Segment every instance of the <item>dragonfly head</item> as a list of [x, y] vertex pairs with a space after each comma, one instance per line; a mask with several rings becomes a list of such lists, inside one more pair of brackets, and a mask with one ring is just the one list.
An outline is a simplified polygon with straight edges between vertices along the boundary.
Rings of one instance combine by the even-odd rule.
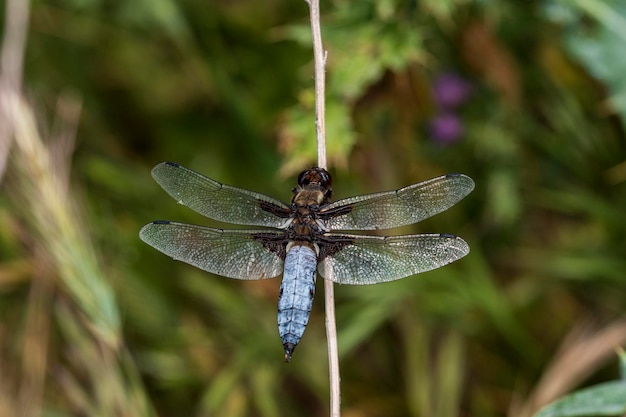
[[302, 188], [317, 188], [323, 192], [325, 200], [330, 199], [332, 192], [332, 177], [328, 171], [319, 167], [315, 167], [308, 169], [301, 172], [298, 177], [298, 185]]

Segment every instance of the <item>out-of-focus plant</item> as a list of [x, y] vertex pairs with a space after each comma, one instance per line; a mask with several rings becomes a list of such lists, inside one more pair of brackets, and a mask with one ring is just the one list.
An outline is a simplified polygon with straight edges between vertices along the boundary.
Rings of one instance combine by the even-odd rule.
[[430, 123], [430, 127], [429, 132], [432, 139], [447, 146], [455, 142], [463, 135], [463, 125], [460, 117], [455, 110], [469, 99], [472, 89], [471, 84], [460, 76], [450, 72], [439, 75], [433, 82], [433, 92], [434, 98], [437, 108], [437, 112]]
[[[4, 92], [2, 99], [10, 116], [15, 144], [13, 154], [14, 180], [9, 185], [15, 206], [22, 208], [21, 215], [33, 238], [31, 256], [40, 266], [33, 270], [32, 285], [34, 297], [29, 299], [29, 318], [34, 327], [26, 334], [20, 355], [25, 364], [45, 363], [47, 353], [37, 345], [50, 346], [50, 327], [59, 326], [65, 343], [62, 355], [67, 363], [53, 361], [55, 381], [73, 413], [97, 416], [114, 416], [122, 412], [140, 416], [153, 414], [134, 365], [123, 345], [119, 315], [112, 288], [89, 236], [89, 228], [82, 218], [69, 184], [69, 159], [72, 149], [72, 130], [64, 129], [55, 143], [47, 145], [41, 139], [32, 109], [19, 94]], [[4, 404], [18, 415], [36, 415], [40, 412], [32, 405], [44, 403], [44, 392], [28, 390], [29, 384], [42, 385], [46, 369], [40, 368], [38, 374], [25, 372], [21, 381], [24, 395], [30, 395], [34, 398], [21, 397], [13, 406]], [[60, 124], [68, 123], [71, 129], [77, 122], [80, 106], [75, 100], [65, 98], [60, 101]], [[39, 359], [31, 358], [34, 353]]]
[[626, 412], [626, 356], [622, 350], [620, 356], [621, 379], [616, 381], [599, 384], [577, 391], [542, 408], [534, 417], [563, 417], [586, 416], [623, 416]]

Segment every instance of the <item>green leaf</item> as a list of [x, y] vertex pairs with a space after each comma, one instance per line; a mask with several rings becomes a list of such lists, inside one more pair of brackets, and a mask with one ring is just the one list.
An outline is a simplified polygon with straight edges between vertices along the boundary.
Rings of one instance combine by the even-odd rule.
[[615, 381], [606, 383], [599, 384], [589, 388], [578, 391], [544, 407], [534, 417], [559, 417], [582, 416], [616, 416], [623, 415], [626, 411], [626, 382], [620, 381]]
[[572, 24], [571, 17], [575, 12], [561, 13], [561, 15], [570, 17], [567, 33], [565, 37], [566, 46], [582, 65], [587, 68], [590, 74], [607, 86], [610, 93], [609, 102], [622, 121], [626, 123], [626, 85], [623, 75], [626, 70], [626, 57], [623, 53], [623, 45], [626, 38], [626, 32], [623, 28], [626, 21], [626, 7], [622, 4], [608, 5], [604, 2], [592, 0], [578, 0], [575, 4], [565, 3], [560, 4], [564, 8], [580, 9], [597, 20], [597, 26], [591, 30], [587, 30], [588, 23], [582, 18]]

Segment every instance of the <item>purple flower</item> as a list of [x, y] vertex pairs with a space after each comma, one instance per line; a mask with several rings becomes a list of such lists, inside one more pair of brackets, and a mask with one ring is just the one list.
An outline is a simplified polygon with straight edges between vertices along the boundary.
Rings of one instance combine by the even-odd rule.
[[434, 99], [441, 109], [452, 109], [457, 107], [469, 98], [472, 92], [472, 88], [471, 84], [461, 77], [456, 74], [451, 72], [440, 74], [435, 80], [433, 86]]
[[460, 138], [463, 133], [463, 126], [462, 122], [458, 116], [452, 113], [441, 113], [432, 119], [429, 126], [432, 139], [444, 145], [449, 145], [454, 143]]

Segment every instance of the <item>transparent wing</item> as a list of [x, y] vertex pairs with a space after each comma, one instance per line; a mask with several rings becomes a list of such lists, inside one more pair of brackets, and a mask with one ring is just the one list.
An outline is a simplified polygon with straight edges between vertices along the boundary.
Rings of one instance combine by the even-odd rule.
[[455, 261], [469, 253], [469, 245], [458, 236], [446, 234], [429, 234], [394, 236], [372, 236], [327, 234], [328, 242], [338, 242], [335, 248], [332, 243], [326, 249], [329, 255], [322, 259], [318, 266], [319, 273], [324, 278], [340, 284], [364, 285], [392, 281], [419, 273], [435, 269]]
[[209, 272], [231, 278], [246, 280], [251, 280], [271, 278], [282, 274], [283, 260], [279, 253], [271, 251], [263, 242], [272, 242], [282, 238], [283, 233], [279, 232], [260, 230], [253, 231], [235, 230], [223, 230], [194, 225], [163, 221], [158, 221], [145, 225], [140, 232], [140, 238], [145, 242], [161, 252], [170, 256], [177, 260], [182, 261]]
[[263, 226], [279, 228], [283, 226], [289, 214], [289, 207], [280, 201], [263, 194], [222, 184], [193, 171], [171, 162], [165, 162], [153, 167], [152, 176], [164, 190], [180, 203], [207, 217], [223, 222], [235, 224]]
[[469, 194], [474, 188], [474, 183], [471, 178], [462, 174], [449, 174], [397, 190], [372, 194], [362, 195], [340, 200], [323, 207], [320, 215], [327, 214], [325, 220], [328, 227], [332, 230], [372, 230], [393, 228], [416, 223], [448, 209]]

